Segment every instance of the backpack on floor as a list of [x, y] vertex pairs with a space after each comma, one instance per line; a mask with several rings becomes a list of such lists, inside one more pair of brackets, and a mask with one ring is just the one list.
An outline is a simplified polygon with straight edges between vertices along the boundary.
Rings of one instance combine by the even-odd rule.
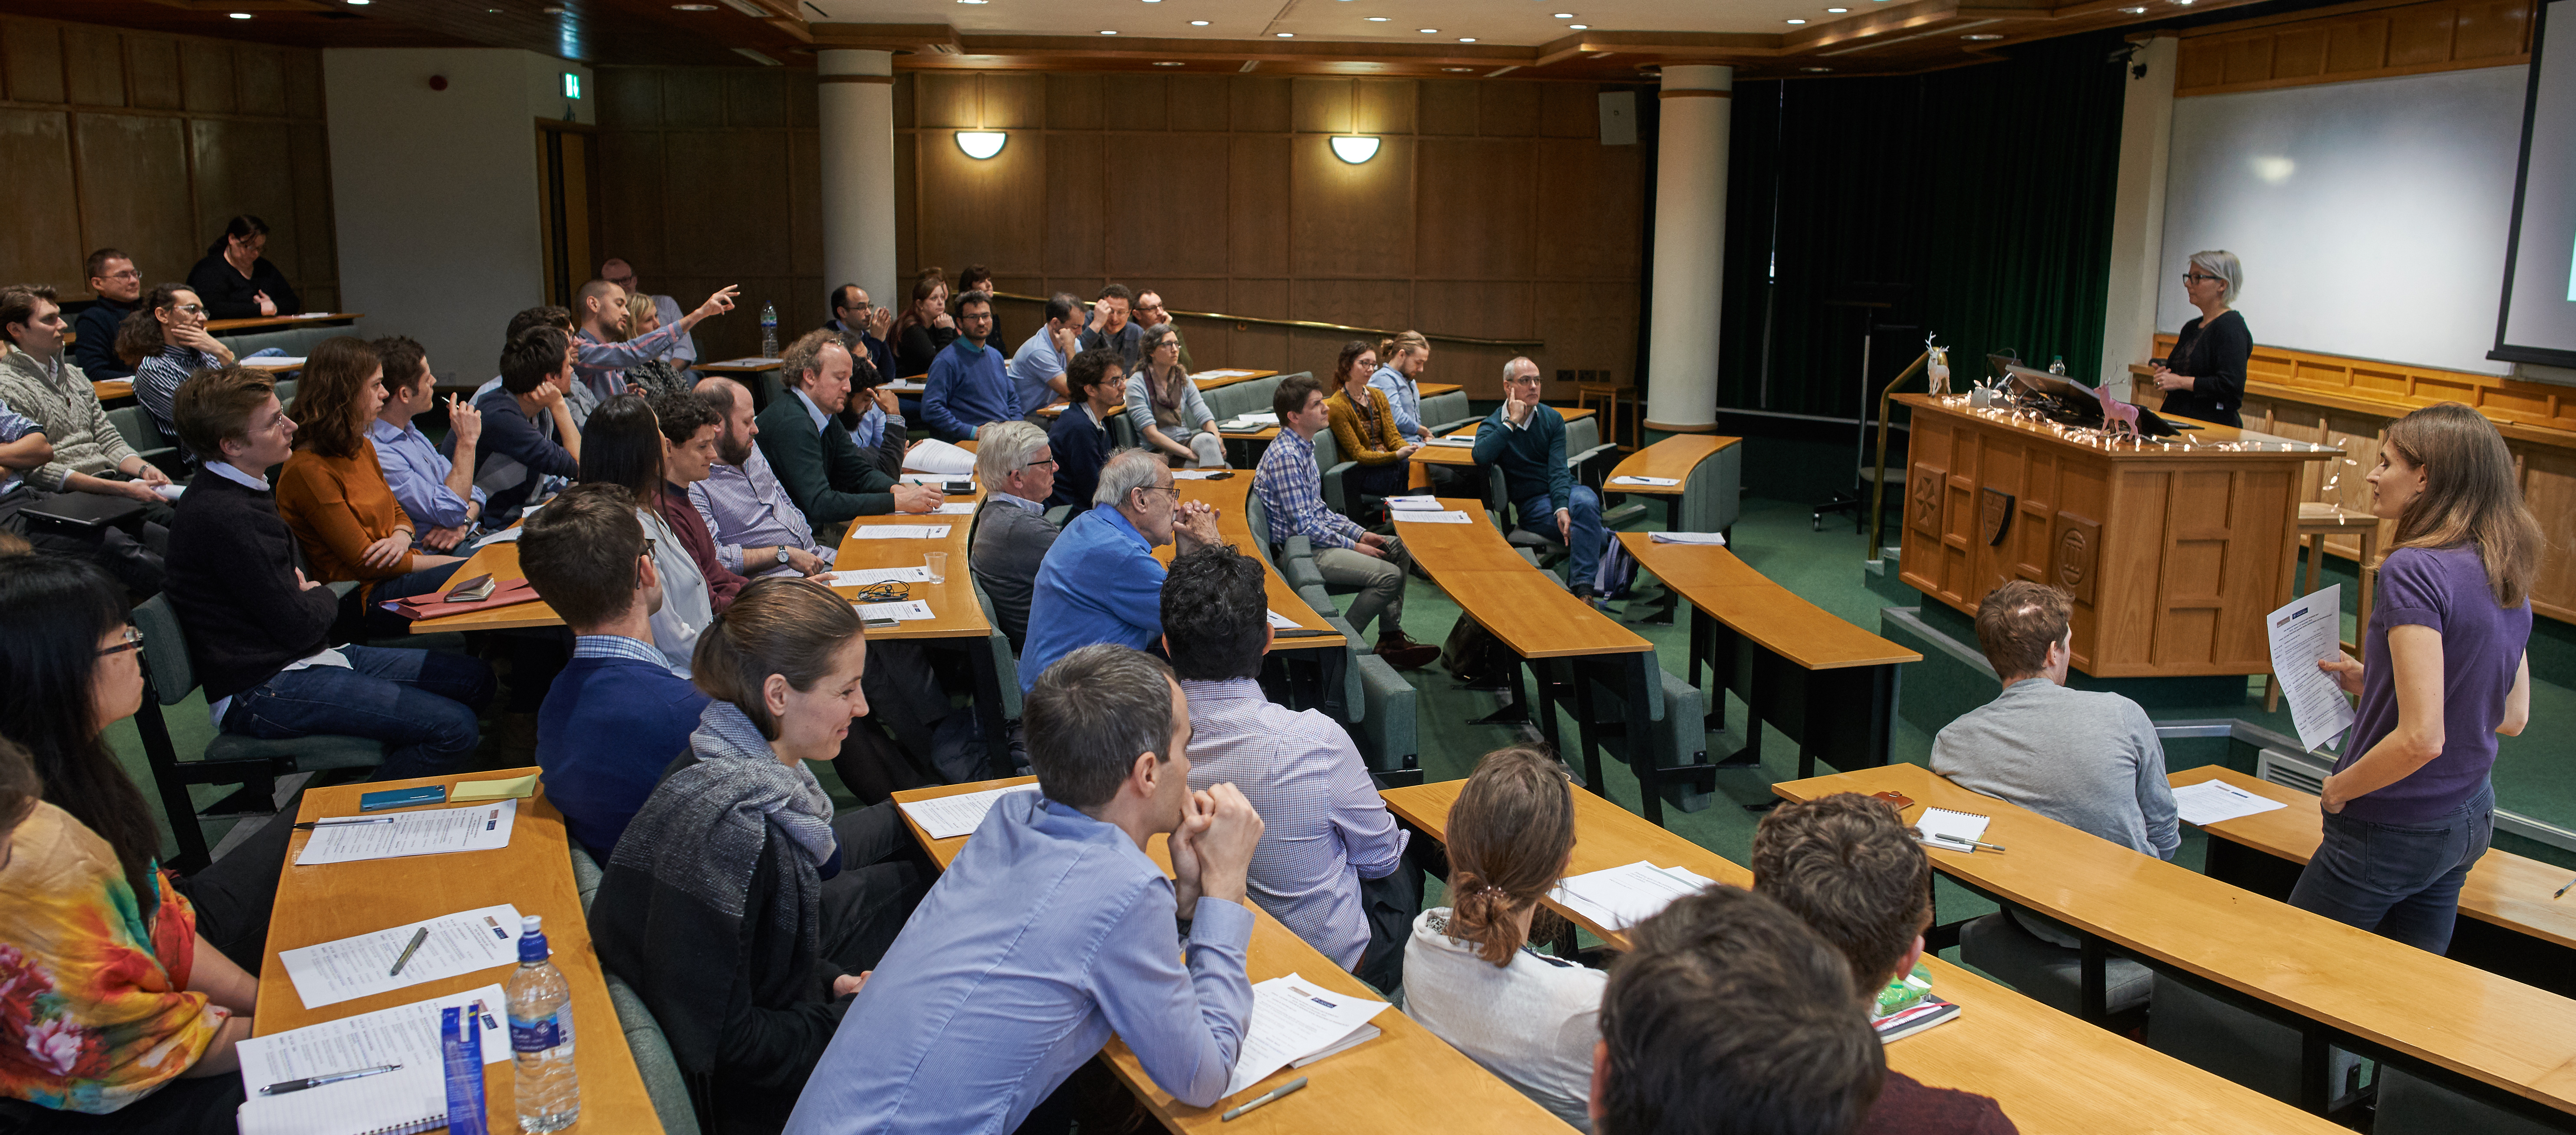
[[1601, 600], [1624, 600], [1630, 598], [1639, 570], [1639, 563], [1620, 540], [1612, 538], [1605, 541], [1592, 584], [1595, 597]]
[[1500, 640], [1469, 616], [1461, 614], [1444, 641], [1441, 658], [1443, 667], [1464, 683], [1475, 686], [1500, 684], [1508, 681], [1519, 659]]

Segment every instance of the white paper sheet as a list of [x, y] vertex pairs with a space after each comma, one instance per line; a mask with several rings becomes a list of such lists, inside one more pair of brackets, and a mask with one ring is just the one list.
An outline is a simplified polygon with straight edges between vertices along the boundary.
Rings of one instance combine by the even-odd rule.
[[1183, 469], [1173, 471], [1173, 475], [1176, 480], [1202, 480], [1215, 479], [1229, 471], [1221, 469]]
[[2340, 583], [2312, 591], [2266, 616], [2273, 675], [2291, 711], [2300, 742], [2313, 752], [2335, 742], [2353, 724], [2355, 710], [2334, 676], [2318, 669], [2318, 661], [2342, 656]]
[[[503, 904], [462, 912], [305, 947], [280, 951], [280, 960], [307, 1010], [361, 997], [503, 965], [516, 965], [520, 914], [513, 905]], [[397, 976], [387, 973], [418, 930], [426, 926], [431, 933]]]
[[1663, 532], [1651, 532], [1651, 543], [1714, 546], [1725, 546], [1726, 542], [1723, 533]]
[[944, 539], [950, 531], [950, 526], [945, 524], [930, 525], [908, 524], [870, 524], [854, 526], [849, 531], [850, 539]]
[[882, 384], [882, 388], [898, 393], [921, 393], [926, 392], [926, 383], [899, 381], [889, 381]]
[[1439, 447], [1464, 448], [1472, 448], [1475, 440], [1472, 434], [1462, 436], [1456, 435], [1432, 439], [1428, 444]]
[[486, 1065], [506, 1061], [511, 1053], [506, 1025], [506, 994], [501, 984], [493, 985], [245, 1040], [236, 1045], [247, 1096], [258, 1097], [261, 1088], [286, 1081], [391, 1064], [430, 1067], [442, 1066], [440, 1011], [448, 1007], [464, 1008], [479, 1000], [484, 1003], [482, 1056]]
[[1198, 372], [1191, 375], [1194, 380], [1199, 380], [1250, 375], [1253, 371], [1237, 369], [1218, 369]]
[[1390, 513], [1390, 520], [1401, 522], [1458, 524], [1472, 523], [1466, 512], [1453, 510], [1435, 511], [1401, 510]]
[[944, 486], [947, 482], [954, 480], [972, 481], [970, 475], [951, 475], [917, 472], [906, 472], [898, 478], [902, 483], [920, 485]]
[[972, 516], [975, 512], [978, 506], [971, 502], [951, 502], [942, 504], [924, 515]]
[[166, 501], [176, 502], [183, 496], [186, 486], [175, 483], [155, 486], [154, 490], [156, 494]]
[[924, 599], [860, 604], [852, 604], [862, 619], [889, 619], [899, 621], [926, 620], [936, 618]]
[[1623, 475], [1610, 477], [1608, 483], [1614, 485], [1631, 485], [1669, 487], [1677, 486], [1681, 483], [1679, 479], [1632, 475]]
[[761, 367], [779, 365], [783, 362], [780, 358], [757, 357], [745, 357], [732, 359], [710, 364], [699, 364], [703, 366], [740, 366]]
[[904, 458], [903, 469], [938, 474], [954, 477], [966, 477], [974, 472], [975, 454], [950, 443], [936, 439], [927, 439], [911, 446]]
[[[381, 817], [327, 817], [315, 829], [294, 862], [303, 866], [506, 848], [512, 835], [518, 801], [510, 799], [492, 803], [397, 813]], [[351, 820], [355, 822], [332, 823], [328, 820]]]
[[1275, 630], [1286, 631], [1302, 629], [1298, 623], [1274, 610], [1269, 610], [1267, 614], [1268, 625]]
[[865, 586], [885, 582], [928, 583], [927, 567], [917, 565], [909, 567], [854, 569], [832, 571], [822, 578], [832, 586]]
[[1982, 841], [1992, 817], [1927, 806], [1915, 826], [1923, 839], [1944, 849], [1971, 852], [1975, 852], [1977, 842]]
[[2196, 784], [2172, 789], [2172, 795], [2180, 820], [2200, 827], [2287, 807], [2283, 803], [2233, 787], [2218, 778]]
[[1291, 1062], [1336, 1045], [1388, 1007], [1388, 1003], [1326, 990], [1293, 973], [1253, 985], [1255, 1000], [1225, 1095], [1231, 1096], [1245, 1090]]
[[1654, 915], [1676, 900], [1709, 885], [1712, 881], [1680, 867], [1659, 868], [1643, 860], [1630, 864], [1562, 879], [1551, 893], [1551, 898], [1576, 910], [1597, 925], [1621, 931]]
[[1421, 495], [1390, 497], [1383, 499], [1388, 509], [1406, 511], [1441, 511], [1441, 506], [1436, 497], [1428, 494]]
[[483, 536], [474, 543], [473, 547], [478, 549], [484, 546], [502, 543], [515, 542], [524, 534], [524, 526], [516, 526]]
[[969, 835], [979, 826], [991, 807], [1005, 795], [1020, 792], [1037, 792], [1038, 785], [1031, 783], [925, 800], [901, 803], [901, 809], [933, 839], [952, 838]]

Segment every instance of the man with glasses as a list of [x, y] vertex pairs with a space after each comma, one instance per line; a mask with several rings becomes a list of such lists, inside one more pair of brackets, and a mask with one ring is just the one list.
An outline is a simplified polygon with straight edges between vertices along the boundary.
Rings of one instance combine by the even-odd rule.
[[997, 621], [1016, 652], [1024, 643], [1036, 576], [1045, 557], [1060, 535], [1060, 527], [1045, 517], [1046, 501], [1053, 494], [1057, 468], [1046, 433], [1027, 420], [988, 424], [978, 436], [975, 473], [987, 492], [975, 526], [969, 561], [978, 582], [991, 599]]
[[78, 337], [73, 360], [92, 381], [131, 377], [135, 371], [114, 352], [118, 324], [136, 308], [143, 291], [142, 276], [134, 260], [115, 248], [102, 248], [88, 255], [85, 268], [88, 286], [98, 299], [73, 322]]
[[[21, 533], [41, 548], [91, 557], [132, 591], [147, 596], [160, 590], [167, 526], [174, 512], [157, 491], [172, 482], [133, 450], [106, 416], [85, 373], [62, 359], [63, 316], [50, 287], [19, 285], [0, 290], [0, 335], [16, 348], [0, 361], [0, 417], [26, 422], [20, 437], [3, 435], [12, 444], [0, 450], [43, 451], [27, 464], [0, 457], [0, 528]], [[141, 506], [128, 531], [110, 525], [92, 528], [79, 535], [52, 528], [28, 529], [17, 512], [57, 493], [78, 493], [128, 498]]]
[[1571, 552], [1567, 580], [1576, 596], [1590, 599], [1595, 591], [1595, 574], [1605, 538], [1597, 496], [1590, 487], [1575, 484], [1566, 463], [1566, 432], [1562, 415], [1539, 401], [1541, 384], [1537, 364], [1525, 357], [1514, 357], [1505, 366], [1506, 401], [1481, 423], [1472, 452], [1479, 469], [1499, 464], [1521, 528], [1564, 539]]
[[1156, 547], [1177, 542], [1177, 555], [1220, 543], [1214, 510], [1201, 502], [1181, 502], [1174, 477], [1161, 456], [1143, 448], [1118, 451], [1103, 465], [1091, 509], [1070, 522], [1046, 553], [1037, 574], [1029, 613], [1027, 642], [1021, 656], [1020, 677], [1025, 692], [1058, 659], [1082, 647], [1109, 642], [1141, 650], [1156, 649], [1161, 638], [1161, 591], [1167, 570], [1151, 553]]
[[[1133, 311], [1133, 323], [1148, 335], [1156, 328], [1174, 321], [1158, 292], [1147, 290], [1136, 295]], [[1180, 348], [1180, 362], [1185, 370], [1195, 370], [1185, 343]]]
[[994, 326], [989, 292], [967, 292], [959, 299], [957, 321], [960, 335], [932, 360], [921, 402], [926, 426], [936, 438], [953, 443], [973, 439], [978, 428], [987, 423], [1021, 418], [1030, 407], [1022, 407], [1006, 368], [1002, 352], [986, 345]]

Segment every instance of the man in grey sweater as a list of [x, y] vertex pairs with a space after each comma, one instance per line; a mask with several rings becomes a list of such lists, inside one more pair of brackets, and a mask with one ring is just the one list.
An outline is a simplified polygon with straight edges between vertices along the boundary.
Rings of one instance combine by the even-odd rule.
[[970, 545], [971, 565], [976, 579], [993, 602], [995, 616], [1015, 652], [1024, 644], [1036, 574], [1061, 529], [1044, 516], [1045, 503], [1053, 491], [1056, 465], [1044, 430], [1021, 419], [984, 425], [978, 432], [976, 473], [986, 495]]

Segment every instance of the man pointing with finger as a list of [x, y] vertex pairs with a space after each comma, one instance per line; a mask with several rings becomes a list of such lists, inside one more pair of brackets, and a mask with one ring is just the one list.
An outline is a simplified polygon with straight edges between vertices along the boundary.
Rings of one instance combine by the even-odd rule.
[[729, 285], [713, 293], [697, 308], [649, 333], [619, 342], [628, 329], [627, 292], [608, 280], [593, 280], [583, 286], [574, 304], [574, 316], [578, 323], [578, 378], [603, 400], [626, 392], [625, 370], [665, 355], [678, 345], [701, 320], [732, 309], [739, 286]]

